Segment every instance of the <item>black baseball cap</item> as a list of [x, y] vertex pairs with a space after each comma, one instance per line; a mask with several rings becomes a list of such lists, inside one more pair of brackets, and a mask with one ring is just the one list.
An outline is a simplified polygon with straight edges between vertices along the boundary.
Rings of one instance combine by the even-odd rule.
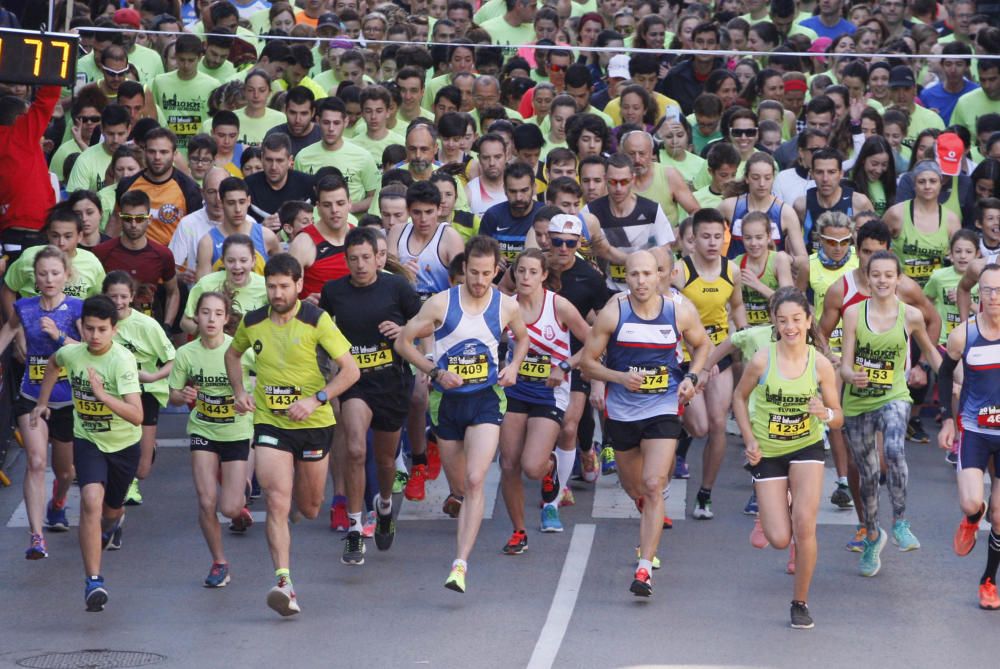
[[890, 88], [910, 88], [916, 86], [914, 74], [911, 68], [905, 65], [896, 65], [890, 71], [890, 79], [889, 84]]

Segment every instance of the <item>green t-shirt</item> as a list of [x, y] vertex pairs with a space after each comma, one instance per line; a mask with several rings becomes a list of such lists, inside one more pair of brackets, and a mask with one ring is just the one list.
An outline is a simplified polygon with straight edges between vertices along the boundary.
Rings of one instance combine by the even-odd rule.
[[287, 415], [288, 407], [299, 399], [312, 396], [327, 384], [325, 370], [328, 364], [323, 353], [334, 359], [349, 353], [350, 344], [333, 322], [329, 314], [312, 304], [299, 301], [294, 308], [295, 316], [285, 324], [279, 325], [269, 318], [270, 306], [246, 314], [240, 324], [231, 345], [232, 349], [241, 353], [252, 348], [256, 354], [257, 382], [254, 389], [255, 410], [253, 423], [262, 423], [289, 430], [328, 427], [336, 423], [329, 403], [320, 406], [304, 421], [292, 421]]
[[[155, 373], [164, 365], [175, 358], [175, 349], [159, 323], [153, 318], [133, 309], [127, 318], [119, 320], [114, 340], [130, 351], [134, 356], [139, 370], [148, 373]], [[142, 392], [148, 393], [154, 396], [161, 406], [166, 406], [168, 398], [168, 379], [164, 378], [154, 382], [141, 384]]]
[[[958, 307], [954, 296], [962, 276], [953, 266], [939, 268], [933, 272], [923, 289], [925, 295], [934, 305], [941, 319], [942, 325], [938, 343], [945, 344], [951, 331], [961, 322]], [[978, 302], [979, 288], [978, 283], [971, 291], [973, 303]]]
[[[694, 192], [693, 196], [698, 203], [703, 208], [717, 208], [721, 203], [723, 199], [722, 195], [713, 192], [710, 185], [709, 185]], [[687, 212], [690, 214], [694, 212]]]
[[[916, 104], [915, 103], [913, 113], [910, 114], [910, 123], [908, 128], [908, 132], [905, 139], [912, 143], [923, 130], [931, 128], [943, 131], [945, 128], [944, 122], [936, 112]], [[975, 130], [973, 121], [973, 128], [969, 131], [974, 133]]]
[[479, 25], [490, 34], [493, 44], [503, 47], [504, 56], [508, 58], [516, 54], [518, 46], [532, 43], [535, 39], [535, 32], [533, 24], [529, 21], [518, 26], [512, 26], [505, 19], [504, 14], [506, 10], [504, 4], [504, 10], [501, 15], [483, 22]]
[[158, 51], [136, 44], [132, 52], [128, 54], [129, 63], [135, 66], [140, 76], [140, 81], [151, 81], [158, 76], [165, 73], [162, 59]]
[[[100, 293], [105, 274], [102, 264], [94, 254], [84, 249], [78, 248], [75, 257], [71, 258], [72, 272], [63, 290], [66, 295], [83, 299]], [[6, 286], [21, 297], [33, 297], [39, 294], [35, 286], [34, 258], [46, 246], [40, 245], [27, 248], [22, 254], [9, 268], [4, 278]]]
[[69, 139], [61, 144], [53, 154], [49, 165], [50, 169], [57, 177], [60, 182], [64, 184], [68, 181], [68, 175], [64, 175], [64, 168], [66, 160], [72, 155], [81, 153], [79, 146], [73, 139]]
[[890, 203], [887, 202], [885, 190], [881, 181], [869, 182], [868, 189], [868, 196], [871, 201], [875, 211], [879, 217], [883, 216]]
[[691, 113], [686, 117], [691, 127], [692, 139], [692, 143], [696, 154], [700, 155], [704, 148], [711, 142], [722, 139], [721, 131], [717, 128], [715, 132], [708, 136], [701, 134], [695, 114]]
[[236, 76], [237, 71], [234, 65], [228, 60], [224, 61], [218, 68], [212, 69], [206, 66], [203, 58], [198, 65], [199, 72], [203, 73], [221, 82], [229, 81]]
[[156, 104], [166, 116], [167, 127], [177, 135], [179, 147], [186, 147], [188, 139], [198, 133], [202, 124], [209, 116], [208, 102], [212, 91], [220, 85], [218, 81], [199, 71], [193, 79], [185, 81], [180, 79], [176, 71], [157, 76], [153, 81], [152, 90]]
[[405, 140], [403, 136], [391, 131], [383, 138], [378, 140], [371, 139], [365, 134], [358, 135], [350, 141], [369, 153], [374, 159], [378, 168], [382, 168], [381, 161], [383, 152], [387, 146], [395, 144], [405, 146]]
[[961, 96], [957, 101], [950, 120], [952, 124], [965, 126], [975, 138], [976, 128], [976, 120], [981, 116], [991, 113], [1000, 113], [1000, 100], [991, 100], [980, 87]]
[[699, 156], [690, 152], [686, 152], [682, 160], [676, 160], [669, 156], [665, 150], [660, 150], [660, 164], [674, 167], [679, 171], [691, 190], [695, 191], [708, 186], [711, 182], [711, 177], [707, 169], [707, 161]]
[[111, 163], [112, 157], [107, 151], [103, 143], [88, 148], [81, 153], [74, 164], [66, 184], [66, 188], [68, 192], [84, 189], [95, 191], [99, 190], [106, 185], [105, 178], [107, 170]]
[[284, 114], [274, 109], [266, 108], [263, 116], [259, 118], [253, 118], [247, 115], [245, 108], [235, 111], [240, 123], [238, 141], [246, 146], [255, 146], [261, 144], [268, 130], [286, 122], [286, 118]]
[[[265, 280], [259, 273], [251, 272], [248, 285], [238, 288], [230, 294], [233, 311], [241, 315], [246, 314], [267, 305], [267, 300]], [[184, 317], [195, 319], [195, 310], [198, 300], [203, 293], [215, 291], [229, 294], [225, 289], [226, 271], [220, 270], [206, 275], [199, 280], [190, 290], [184, 312]]]
[[301, 150], [295, 157], [295, 168], [309, 174], [314, 174], [323, 166], [334, 166], [341, 170], [349, 186], [351, 201], [356, 202], [365, 198], [367, 193], [377, 191], [381, 185], [381, 176], [373, 156], [366, 150], [351, 141], [345, 139], [340, 149], [329, 151], [324, 148], [322, 141], [317, 142]]
[[[224, 358], [233, 338], [225, 334], [221, 345], [213, 349], [206, 348], [200, 338], [188, 343], [177, 350], [176, 358], [168, 380], [170, 389], [181, 390], [189, 384], [195, 387], [198, 393], [194, 408], [190, 413], [187, 428], [189, 434], [216, 441], [226, 442], [250, 440], [253, 430], [253, 414], [238, 415], [235, 410], [233, 392], [226, 369]], [[249, 387], [248, 376], [244, 374], [244, 387]]]
[[506, 12], [506, 3], [502, 0], [486, 0], [474, 14], [473, 19], [476, 24], [482, 26], [484, 22], [503, 16]]
[[117, 452], [137, 444], [141, 437], [141, 427], [124, 420], [94, 396], [87, 369], [93, 368], [101, 378], [105, 391], [113, 397], [121, 398], [127, 395], [140, 393], [137, 365], [134, 356], [120, 344], [113, 342], [109, 350], [100, 355], [91, 354], [86, 343], [81, 343], [64, 346], [55, 353], [55, 362], [65, 369], [71, 386], [74, 406], [74, 436], [94, 443], [100, 451], [107, 453]]
[[104, 233], [111, 214], [116, 204], [117, 199], [116, 195], [117, 183], [111, 183], [97, 192], [102, 205], [102, 217], [100, 225], [100, 230]]
[[729, 338], [732, 345], [738, 349], [744, 361], [748, 361], [755, 355], [757, 351], [765, 347], [771, 342], [773, 334], [773, 327], [769, 324], [749, 327], [743, 330], [731, 333]]

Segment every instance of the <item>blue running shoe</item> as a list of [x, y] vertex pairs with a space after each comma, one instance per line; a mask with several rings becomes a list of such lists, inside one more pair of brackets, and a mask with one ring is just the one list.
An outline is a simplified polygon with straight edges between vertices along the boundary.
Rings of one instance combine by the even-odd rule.
[[686, 479], [690, 478], [689, 468], [684, 457], [677, 455], [674, 472], [674, 478], [679, 479]]
[[893, 541], [898, 547], [901, 552], [906, 552], [916, 550], [920, 548], [920, 543], [910, 530], [909, 520], [899, 520], [894, 523], [893, 530]]
[[856, 525], [856, 534], [846, 545], [847, 550], [854, 552], [862, 552], [864, 549], [864, 540], [867, 535], [867, 529], [861, 525]]
[[102, 612], [108, 600], [108, 592], [105, 587], [103, 576], [96, 576], [87, 579], [85, 590], [85, 600], [87, 612]]
[[220, 588], [224, 587], [230, 582], [230, 578], [228, 564], [222, 563], [213, 563], [210, 572], [204, 581], [205, 588]]
[[605, 446], [601, 452], [601, 474], [605, 476], [613, 475], [617, 473], [617, 469], [613, 447]]
[[122, 528], [125, 516], [124, 512], [116, 522], [114, 526], [107, 531], [102, 533], [102, 550], [121, 550]]
[[560, 519], [558, 508], [553, 504], [547, 504], [542, 508], [541, 515], [541, 526], [540, 531], [544, 533], [557, 533], [563, 531], [563, 526]]
[[56, 510], [51, 501], [47, 506], [45, 528], [53, 532], [67, 532], [70, 528], [65, 507]]
[[759, 508], [755, 492], [752, 492], [751, 495], [746, 504], [743, 511], [745, 515], [759, 515]]
[[860, 575], [867, 577], [874, 577], [879, 571], [881, 567], [880, 554], [887, 542], [887, 536], [884, 529], [879, 528], [878, 538], [873, 541], [866, 537], [864, 540], [864, 548], [860, 562]]
[[27, 560], [36, 560], [43, 559], [48, 557], [47, 546], [46, 542], [43, 536], [39, 534], [32, 534], [29, 547], [24, 554]]

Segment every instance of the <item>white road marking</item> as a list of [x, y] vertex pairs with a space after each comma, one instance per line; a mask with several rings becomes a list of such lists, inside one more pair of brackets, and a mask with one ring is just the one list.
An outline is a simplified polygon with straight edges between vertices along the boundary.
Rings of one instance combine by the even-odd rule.
[[[80, 497], [79, 486], [72, 485], [67, 495], [66, 508], [68, 521], [72, 527], [79, 527]], [[9, 528], [26, 528], [30, 526], [25, 504], [23, 498], [12, 514], [6, 525]], [[47, 470], [45, 476], [45, 482], [46, 500], [51, 494], [52, 484], [55, 479], [53, 471]]]
[[858, 521], [854, 508], [841, 509], [830, 503], [829, 497], [835, 488], [837, 479], [835, 468], [831, 467], [824, 467], [824, 479], [819, 510], [817, 517], [817, 525], [856, 525]]
[[[592, 513], [593, 518], [639, 519], [640, 515], [633, 501], [620, 485], [617, 475], [599, 477], [595, 485]], [[684, 520], [688, 479], [673, 479], [670, 484], [670, 494], [666, 501], [666, 514], [673, 520]]]
[[546, 619], [528, 664], [528, 669], [548, 669], [553, 666], [573, 613], [582, 583], [592, 547], [596, 529], [595, 524], [576, 524], [573, 533], [553, 599]]
[[190, 440], [187, 438], [173, 438], [169, 439], [157, 439], [157, 447], [166, 448], [188, 448], [190, 444]]
[[[449, 493], [449, 488], [443, 468], [437, 479], [432, 481], [428, 480], [425, 485], [425, 499], [421, 501], [414, 501], [404, 500], [399, 515], [399, 520], [453, 520], [442, 512], [442, 506]], [[485, 496], [484, 519], [492, 519], [499, 489], [500, 473], [498, 462], [492, 462], [487, 474], [484, 486], [485, 490]], [[526, 495], [528, 499], [532, 498], [531, 483], [526, 483]]]

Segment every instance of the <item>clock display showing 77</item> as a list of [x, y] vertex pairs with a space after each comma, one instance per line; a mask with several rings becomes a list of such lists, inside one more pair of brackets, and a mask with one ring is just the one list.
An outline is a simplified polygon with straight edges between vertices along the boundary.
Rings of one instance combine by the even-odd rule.
[[42, 33], [24, 30], [0, 29], [0, 83], [15, 83], [35, 85], [47, 85], [72, 86], [76, 83], [75, 76], [79, 36], [61, 33]]

